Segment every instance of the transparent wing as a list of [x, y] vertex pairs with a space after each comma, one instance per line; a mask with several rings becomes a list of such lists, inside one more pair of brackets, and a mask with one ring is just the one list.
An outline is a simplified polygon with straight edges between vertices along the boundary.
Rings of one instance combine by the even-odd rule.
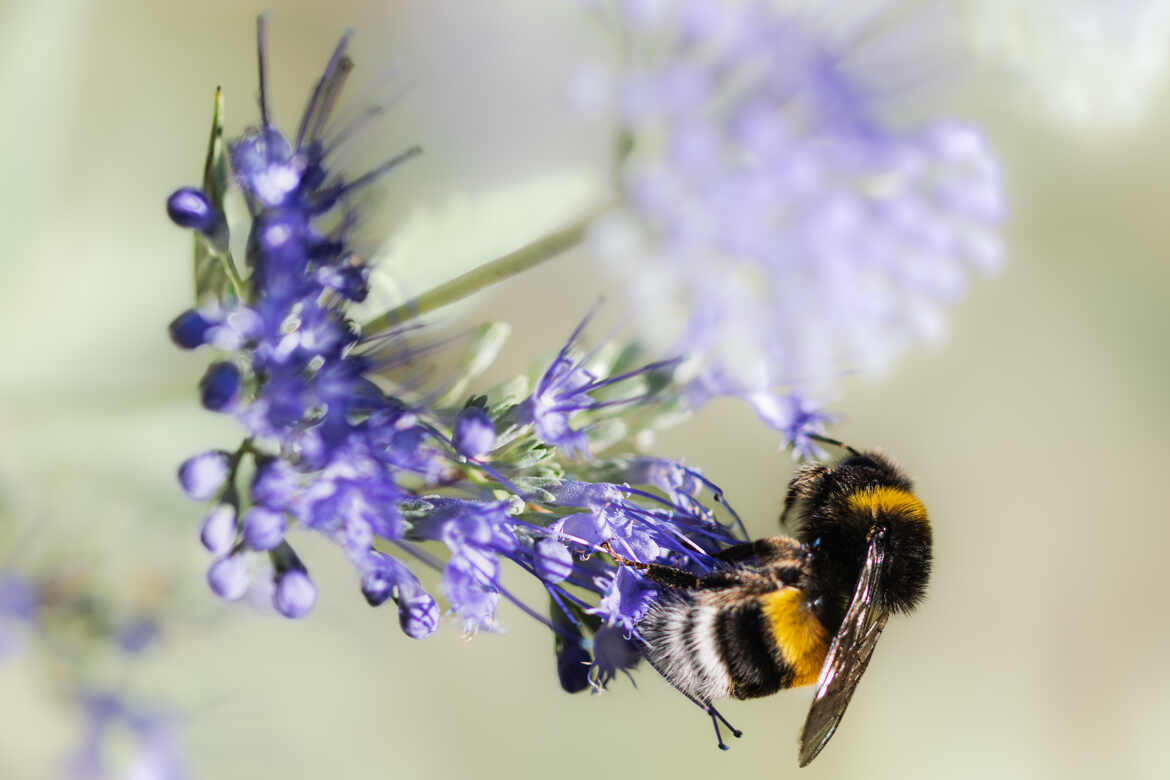
[[865, 562], [844, 620], [831, 645], [820, 673], [814, 698], [803, 729], [800, 743], [799, 764], [804, 767], [817, 756], [833, 735], [866, 668], [888, 616], [887, 612], [881, 605], [881, 565], [885, 556], [884, 533], [871, 531]]

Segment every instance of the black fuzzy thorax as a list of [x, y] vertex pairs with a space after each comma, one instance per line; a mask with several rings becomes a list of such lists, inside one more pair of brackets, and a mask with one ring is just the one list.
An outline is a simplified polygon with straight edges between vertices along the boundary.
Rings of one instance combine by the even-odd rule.
[[931, 561], [931, 537], [929, 525], [896, 512], [882, 513], [876, 520], [870, 512], [858, 511], [850, 502], [855, 495], [888, 487], [913, 495], [913, 482], [895, 463], [882, 453], [867, 452], [845, 458], [833, 468], [824, 471], [809, 488], [799, 514], [796, 537], [807, 549], [810, 557], [807, 569], [806, 599], [816, 615], [831, 633], [837, 632], [847, 609], [864, 563], [870, 530], [877, 524], [887, 527], [886, 554], [882, 575], [884, 607], [892, 611], [907, 612], [920, 601], [929, 577]]

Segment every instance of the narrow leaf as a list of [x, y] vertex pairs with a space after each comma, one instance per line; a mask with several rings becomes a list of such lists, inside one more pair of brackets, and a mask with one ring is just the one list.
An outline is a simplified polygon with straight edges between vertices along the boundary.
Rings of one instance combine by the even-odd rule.
[[[194, 240], [194, 266], [195, 296], [197, 305], [215, 302], [227, 305], [240, 299], [243, 294], [238, 274], [230, 254], [226, 221], [211, 236], [196, 232]], [[223, 102], [222, 89], [216, 88], [211, 129], [205, 162], [202, 187], [210, 203], [221, 215], [225, 214], [224, 201], [228, 185], [228, 171], [223, 139]]]

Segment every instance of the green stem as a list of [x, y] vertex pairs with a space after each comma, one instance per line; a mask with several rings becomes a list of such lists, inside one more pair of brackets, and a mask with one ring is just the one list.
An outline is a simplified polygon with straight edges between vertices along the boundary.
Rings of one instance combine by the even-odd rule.
[[230, 255], [226, 254], [221, 258], [221, 262], [227, 277], [232, 286], [238, 301], [245, 303], [252, 303], [246, 295], [247, 284], [240, 276]]
[[362, 331], [366, 336], [375, 334], [413, 318], [440, 308], [538, 265], [581, 243], [587, 230], [596, 217], [590, 216], [521, 248], [478, 267], [443, 284], [365, 323]]

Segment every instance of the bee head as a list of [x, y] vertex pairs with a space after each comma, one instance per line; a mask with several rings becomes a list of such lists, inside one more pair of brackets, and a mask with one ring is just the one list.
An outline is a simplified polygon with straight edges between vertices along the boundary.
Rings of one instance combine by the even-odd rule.
[[854, 493], [849, 500], [852, 524], [859, 532], [863, 527], [866, 536], [873, 530], [882, 535], [884, 557], [881, 581], [881, 598], [886, 608], [894, 612], [910, 612], [922, 600], [929, 577], [932, 557], [932, 532], [925, 507], [911, 492], [891, 487], [876, 487]]

